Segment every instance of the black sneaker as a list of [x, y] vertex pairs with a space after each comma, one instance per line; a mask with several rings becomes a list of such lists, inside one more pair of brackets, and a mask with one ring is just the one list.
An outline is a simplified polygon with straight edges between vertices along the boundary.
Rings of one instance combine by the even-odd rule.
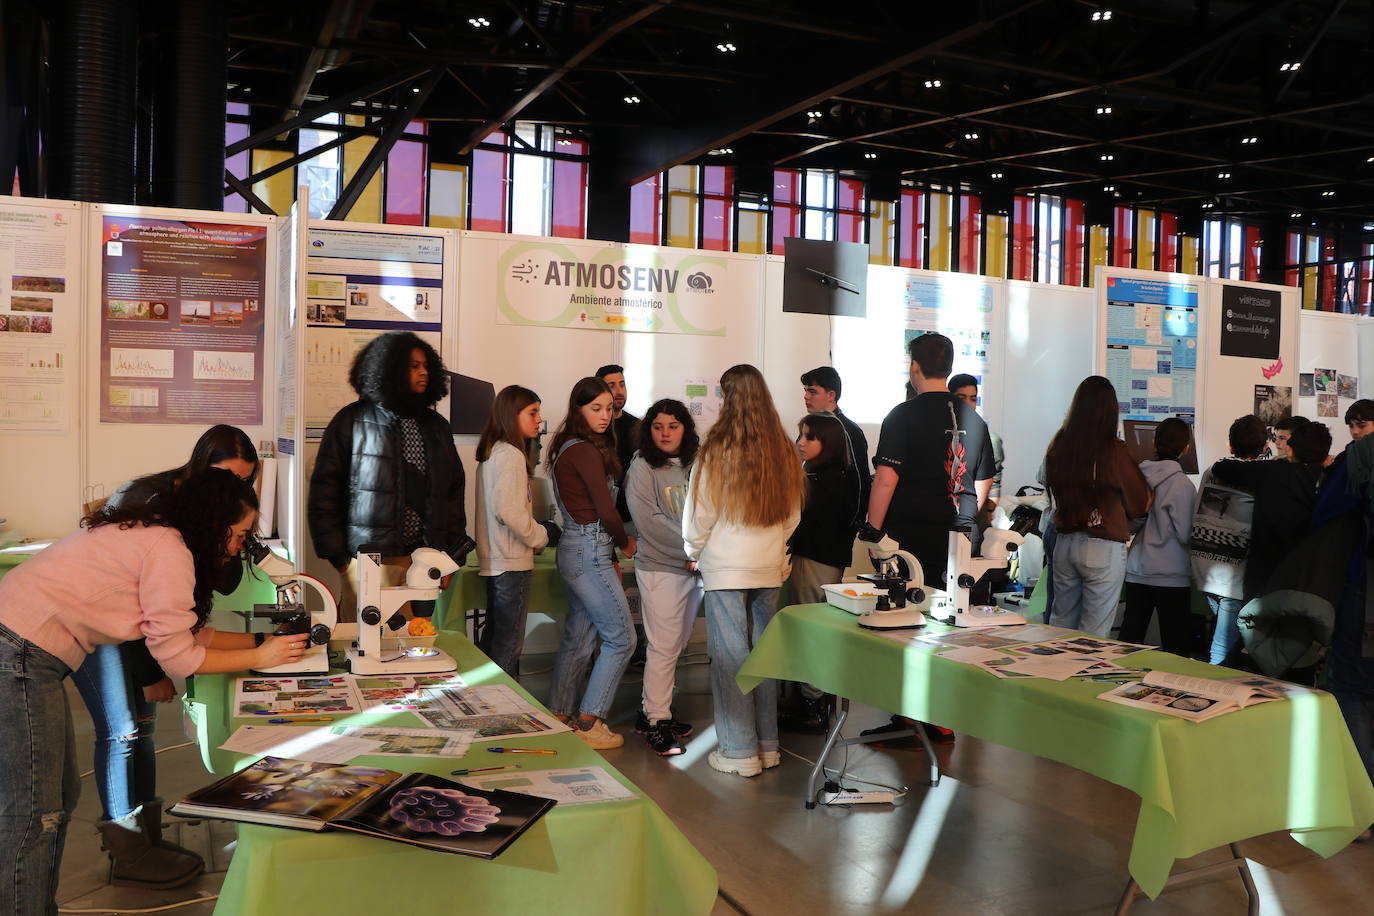
[[636, 718], [635, 730], [636, 734], [647, 735], [657, 727], [667, 724], [676, 738], [686, 738], [693, 734], [694, 729], [692, 725], [671, 718], [659, 721], [658, 726], [651, 724], [645, 713], [641, 710]]
[[650, 747], [660, 756], [666, 757], [682, 754], [684, 750], [673, 730], [674, 720], [662, 720], [646, 734], [646, 740]]

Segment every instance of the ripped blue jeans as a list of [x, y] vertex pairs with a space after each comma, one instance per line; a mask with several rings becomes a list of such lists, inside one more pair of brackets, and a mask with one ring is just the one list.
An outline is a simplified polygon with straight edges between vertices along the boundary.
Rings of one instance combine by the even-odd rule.
[[0, 625], [0, 913], [22, 916], [57, 913], [56, 893], [65, 836], [79, 793], [72, 720], [62, 680], [71, 672], [62, 661]]
[[121, 645], [98, 645], [71, 677], [92, 717], [94, 728], [94, 773], [105, 820], [122, 819], [134, 813], [139, 806], [155, 799], [155, 741], [156, 707], [146, 700], [140, 687], [135, 684], [126, 660], [126, 648]]

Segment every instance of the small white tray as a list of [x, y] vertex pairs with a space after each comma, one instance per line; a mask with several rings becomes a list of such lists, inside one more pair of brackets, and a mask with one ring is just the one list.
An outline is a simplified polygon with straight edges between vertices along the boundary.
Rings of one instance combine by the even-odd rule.
[[[856, 615], [862, 615], [875, 610], [876, 598], [886, 593], [867, 583], [840, 583], [822, 585], [830, 605]], [[847, 594], [846, 591], [851, 591], [857, 594]]]

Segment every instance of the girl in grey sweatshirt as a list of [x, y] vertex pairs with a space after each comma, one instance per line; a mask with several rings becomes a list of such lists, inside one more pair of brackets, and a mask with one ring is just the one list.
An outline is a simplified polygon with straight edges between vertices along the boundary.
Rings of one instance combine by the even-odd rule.
[[670, 756], [683, 752], [679, 740], [692, 732], [691, 726], [672, 718], [671, 709], [677, 661], [691, 637], [703, 594], [698, 574], [690, 568], [681, 531], [690, 465], [699, 444], [691, 414], [683, 403], [667, 398], [654, 404], [644, 417], [639, 429], [639, 450], [630, 465], [626, 479], [627, 504], [638, 533], [638, 551], [635, 558], [636, 581], [641, 597], [641, 612], [647, 645], [643, 682], [643, 709], [636, 728], [660, 756]]

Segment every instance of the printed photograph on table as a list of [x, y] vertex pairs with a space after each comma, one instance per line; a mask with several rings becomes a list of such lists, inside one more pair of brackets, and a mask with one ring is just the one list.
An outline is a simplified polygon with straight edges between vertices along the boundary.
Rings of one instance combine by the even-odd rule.
[[469, 716], [456, 715], [452, 710], [444, 706], [416, 709], [415, 714], [431, 727], [449, 730], [470, 730], [476, 732], [477, 741], [569, 731], [568, 727], [551, 716], [547, 717], [530, 713]]
[[380, 742], [381, 746], [377, 750], [369, 752], [369, 756], [406, 756], [461, 757], [466, 754], [476, 734], [473, 730], [455, 731], [415, 728], [334, 726], [331, 730], [337, 735]]
[[562, 806], [569, 806], [631, 800], [640, 797], [614, 779], [604, 768], [593, 766], [576, 768], [536, 771], [525, 773], [500, 773], [488, 775], [470, 775], [463, 778], [463, 783], [489, 790], [501, 790], [552, 799]]

